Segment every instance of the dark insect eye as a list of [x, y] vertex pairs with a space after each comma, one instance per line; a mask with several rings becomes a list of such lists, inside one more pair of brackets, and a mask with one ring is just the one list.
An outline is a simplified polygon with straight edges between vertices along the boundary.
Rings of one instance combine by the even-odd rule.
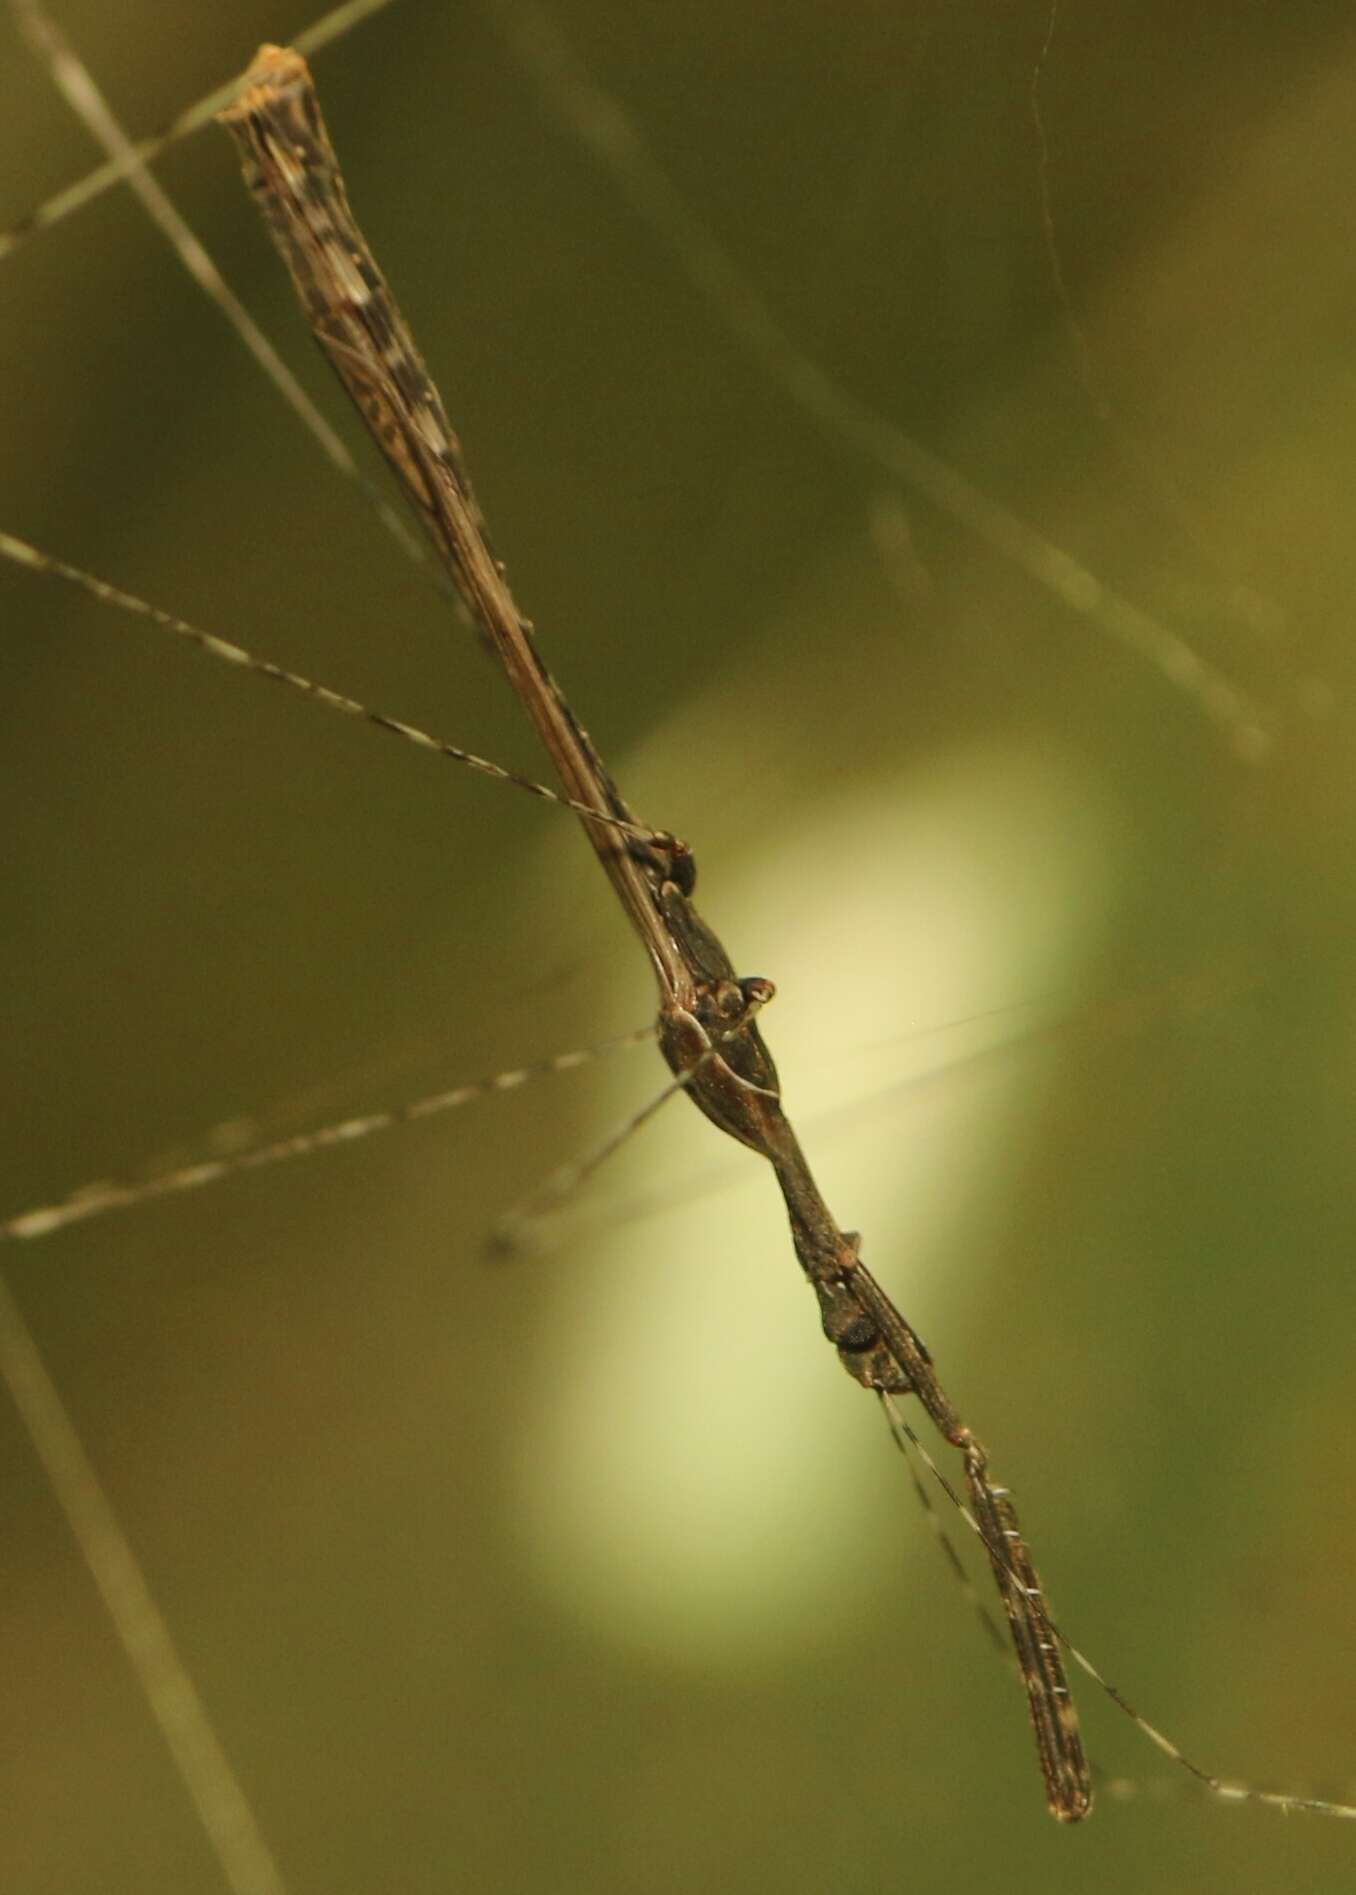
[[695, 857], [687, 844], [666, 834], [663, 840], [670, 851], [670, 876], [683, 894], [689, 897], [693, 894], [697, 876], [697, 868]]

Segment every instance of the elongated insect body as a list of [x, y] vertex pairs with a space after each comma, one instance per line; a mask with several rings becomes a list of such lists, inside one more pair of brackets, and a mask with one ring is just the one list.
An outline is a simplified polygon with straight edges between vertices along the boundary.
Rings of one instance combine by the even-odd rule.
[[[652, 234], [678, 329], [710, 324], [711, 387], [678, 402], [685, 334], [650, 332], [643, 309], [607, 350], [618, 360], [607, 401], [590, 401], [579, 339], [558, 313], [558, 333], [523, 351], [518, 320], [547, 279], [553, 254], [529, 206], [524, 240], [535, 262], [498, 274], [499, 239], [464, 249], [442, 285], [414, 291], [408, 259], [391, 274], [457, 333], [453, 349], [423, 330], [450, 400], [438, 388], [357, 225], [304, 61], [270, 47], [240, 85], [181, 115], [184, 126], [224, 105], [258, 203], [331, 368], [379, 444], [400, 493], [394, 506], [355, 451], [258, 338], [247, 341], [376, 515], [327, 519], [313, 548], [306, 477], [266, 490], [264, 526], [251, 540], [219, 501], [197, 501], [215, 399], [229, 382], [225, 332], [209, 378], [174, 402], [154, 406], [155, 374], [110, 433], [131, 430], [128, 452], [162, 470], [142, 503], [103, 507], [130, 541], [89, 553], [90, 534], [7, 503], [0, 540], [15, 598], [38, 601], [34, 673], [50, 655], [69, 700], [40, 747], [100, 784], [80, 816], [54, 806], [50, 833], [30, 790], [16, 797], [56, 867], [41, 902], [48, 944], [29, 957], [51, 1071], [117, 1068], [127, 1076], [126, 1137], [120, 1091], [40, 1182], [16, 1187], [0, 1231], [16, 1294], [0, 1299], [0, 1366], [227, 1881], [251, 1895], [273, 1895], [302, 1854], [260, 1787], [258, 1707], [290, 1699], [295, 1654], [313, 1648], [339, 1695], [326, 1697], [316, 1678], [297, 1678], [297, 1714], [358, 1745], [379, 1727], [350, 1702], [367, 1674], [339, 1654], [380, 1643], [389, 1612], [395, 1671], [431, 1716], [408, 1781], [437, 1782], [431, 1827], [444, 1852], [452, 1804], [464, 1813], [500, 1809], [519, 1773], [534, 1789], [579, 1757], [596, 1661], [584, 1672], [530, 1644], [543, 1616], [535, 1599], [491, 1623], [476, 1601], [497, 1537], [522, 1517], [544, 1598], [564, 1600], [600, 1653], [630, 1640], [651, 1665], [659, 1644], [625, 1628], [622, 1570], [658, 1565], [654, 1596], [676, 1602], [720, 1542], [739, 1549], [756, 1530], [748, 1496], [715, 1527], [677, 1527], [666, 1559], [665, 1504], [693, 1485], [681, 1443], [709, 1429], [726, 1443], [726, 1461], [766, 1415], [794, 1466], [792, 1505], [766, 1531], [765, 1606], [742, 1607], [711, 1578], [727, 1648], [741, 1651], [741, 1623], [764, 1635], [784, 1565], [790, 1597], [812, 1551], [821, 1592], [790, 1661], [768, 1628], [780, 1682], [759, 1681], [769, 1760], [785, 1751], [802, 1782], [807, 1767], [894, 1874], [895, 1826], [946, 1804], [935, 1778], [954, 1735], [923, 1709], [924, 1680], [899, 1663], [893, 1633], [915, 1628], [926, 1600], [911, 1584], [868, 1632], [859, 1605], [911, 1526], [886, 1502], [856, 1515], [838, 1505], [875, 1465], [855, 1440], [841, 1452], [817, 1408], [802, 1402], [794, 1355], [770, 1312], [786, 1272], [766, 1164], [780, 1193], [821, 1327], [851, 1380], [874, 1395], [930, 1499], [934, 1527], [979, 1541], [1001, 1609], [999, 1641], [1025, 1692], [1049, 1809], [1074, 1822], [1091, 1808], [1094, 1781], [1068, 1685], [1089, 1672], [1173, 1764], [1170, 1774], [1232, 1802], [1351, 1818], [1344, 1759], [1334, 1753], [1333, 1797], [1310, 1794], [1310, 1770], [1289, 1771], [1275, 1704], [1315, 1703], [1300, 1662], [1279, 1682], [1260, 1660], [1237, 1672], [1237, 1729], [1199, 1739], [1201, 1753], [1250, 1769], [1268, 1728], [1278, 1733], [1277, 1792], [1223, 1780], [1175, 1737], [1224, 1707], [1205, 1655], [1219, 1623], [1259, 1625], [1258, 1654], [1284, 1646], [1266, 1603], [1342, 1569], [1340, 1509], [1329, 1510], [1327, 1553], [1301, 1507], [1302, 1488], [1238, 1479], [1268, 1442], [1281, 1452], [1323, 1438], [1340, 1457], [1340, 1399], [1325, 1404], [1317, 1338], [1274, 1299], [1276, 1257], [1293, 1258], [1292, 1290], [1323, 1278], [1320, 1218], [1308, 1215], [1331, 1163], [1332, 1057], [1307, 1059], [1293, 957], [1298, 940], [1313, 1019], [1340, 1012], [1339, 933], [1331, 918], [1331, 845], [1311, 841], [1345, 804], [1305, 668], [1315, 625], [1293, 625], [1284, 661], [1268, 646], [1266, 602], [1242, 585], [1208, 591], [1208, 610], [1162, 582], [1105, 524], [1056, 498], [1041, 466], [1052, 406], [1045, 381], [1022, 408], [1021, 482], [987, 471], [988, 491], [957, 470], [987, 466], [971, 425], [948, 438], [948, 462], [907, 434], [898, 417], [933, 385], [938, 353], [913, 344], [893, 394], [852, 357], [859, 319], [803, 323], [687, 207], [646, 130], [585, 68], [532, 0], [491, 0], [496, 52], [461, 44], [441, 80], [449, 135], [477, 111], [452, 91], [473, 72], [478, 90], [507, 51], [521, 115], [512, 163], [477, 177], [474, 139], [457, 146], [454, 179], [436, 177], [441, 142], [424, 130], [405, 153], [399, 203], [428, 198], [433, 249], [500, 205], [499, 183], [553, 171], [548, 120], [563, 128], [597, 198], [618, 189], [629, 271]], [[867, 1086], [844, 1097], [823, 1089], [803, 1050], [810, 1040], [833, 1060], [880, 1038], [887, 1009], [870, 967], [903, 998], [891, 1032], [942, 1022], [946, 1044], [1013, 1001], [1040, 1003], [1012, 1039], [1010, 1104], [981, 1163], [947, 1115], [931, 1121], [949, 1051], [920, 1060], [920, 1108], [882, 1148], [858, 1135]], [[22, 0], [27, 36], [110, 154], [109, 167], [59, 204], [84, 203], [90, 228], [112, 211], [96, 194], [116, 175], [130, 183], [200, 285], [225, 309], [232, 300], [51, 21]], [[421, 1141], [421, 1123], [584, 1062], [585, 1005], [620, 1046], [656, 1039], [667, 1073], [647, 1090], [634, 1065], [617, 1069], [626, 1100], [572, 1136], [568, 1113], [525, 1097], [488, 1127], [460, 1112], [448, 1144]], [[599, 538], [629, 558], [630, 470], [590, 488], [591, 461], [646, 437], [666, 472], [648, 478], [667, 510], [670, 472], [677, 504], [659, 542], [637, 544], [650, 578], [617, 615], [611, 573], [574, 586], [560, 547]], [[419, 1042], [407, 1084], [385, 1071], [374, 1094], [300, 1097], [277, 1119], [254, 1106], [350, 1058], [329, 1039], [352, 1022], [354, 1002], [328, 1000], [332, 958], [347, 934], [366, 968], [356, 1045], [397, 1058], [397, 1004], [408, 1002]], [[354, 1586], [300, 1588], [288, 1648], [232, 1658], [249, 1702], [234, 1703], [201, 1625], [238, 1613], [241, 1599], [288, 1623], [287, 1563], [354, 1568]], [[399, 670], [407, 649], [383, 528], [406, 545], [422, 537], [427, 571], [441, 577], [443, 600], [410, 580], [434, 629], [429, 650], [390, 688], [366, 681], [367, 648]], [[624, 1505], [626, 1536], [610, 1539], [566, 1465], [596, 1469], [601, 1498], [619, 1429], [604, 1400], [660, 1443]], [[1040, 141], [1038, 234], [1056, 247], [1071, 175], [1049, 133], [1059, 96], [1061, 36], [1048, 34], [1031, 92]], [[816, 1692], [810, 1749], [797, 1762], [778, 1696], [848, 1627], [867, 1634], [870, 1674], [853, 1681], [849, 1653], [829, 1692]], [[555, 790], [481, 716], [483, 653], [446, 609], [449, 596], [512, 686], [558, 776]], [[681, 1357], [676, 1309], [731, 1351], [732, 1420], [714, 1400], [672, 1399]], [[211, 708], [192, 742], [178, 712], [133, 682], [156, 633], [214, 659], [162, 660], [168, 681], [189, 673]], [[1116, 1686], [1142, 1678], [1149, 1657], [1190, 1649], [1201, 1677], [1184, 1682], [1187, 1714], [1165, 1702], [1161, 1679], [1145, 1696], [1175, 1736], [1140, 1717]], [[694, 1167], [763, 1181], [756, 1235], [672, 1165], [690, 1131]], [[495, 1276], [477, 1253], [491, 1229], [501, 1254], [569, 1202], [570, 1258], [539, 1257]], [[137, 306], [130, 264], [117, 310], [125, 330], [148, 329], [152, 365], [171, 369], [181, 354], [162, 289]], [[1155, 345], [1146, 411], [1173, 387], [1181, 412], [1230, 375], [1212, 348], [1207, 375]], [[213, 511], [218, 545], [159, 576], [142, 568], [136, 520], [172, 554], [191, 517]], [[229, 1083], [186, 1012], [181, 987], [217, 1007], [222, 1051], [256, 1033], [266, 1047]], [[1265, 548], [1267, 519], [1309, 549], [1321, 508], [1301, 528], [1274, 483], [1259, 520], [1240, 496], [1219, 499], [1217, 522], [1239, 508], [1250, 547]], [[728, 490], [717, 453], [700, 496], [684, 513], [679, 442], [740, 435]], [[1253, 1442], [1214, 1443], [1232, 1408], [1224, 1385], [1204, 1393], [1215, 1347], [1256, 1399]], [[751, 1837], [793, 1833], [780, 1816], [759, 1815], [758, 1745], [740, 1741], [737, 1830]], [[651, 1307], [640, 1299], [657, 1207], [688, 1234]], [[804, 1284], [786, 1294], [834, 1413], [858, 1411], [813, 1332]], [[127, 935], [85, 921], [74, 893], [134, 891]], [[955, 1720], [970, 1744], [1011, 1755], [1023, 1781], [1014, 1717]], [[1171, 1602], [1223, 1559], [1209, 1583], [1212, 1617], [1179, 1641]], [[210, 1584], [188, 1570], [186, 1522], [202, 1517], [204, 1536], [231, 1539]], [[608, 311], [593, 299], [589, 241], [572, 225], [582, 327], [608, 328]], [[467, 1656], [484, 1650], [497, 1722], [450, 1712], [473, 1687]], [[1069, 1627], [1047, 1599], [1002, 1471], [1019, 1482], [1021, 1514], [1053, 1567]], [[922, 255], [916, 232], [883, 237], [876, 292]], [[100, 1016], [87, 970], [138, 968], [123, 1004]], [[680, 766], [655, 770], [627, 720], [641, 699], [671, 733], [651, 747]], [[265, 787], [267, 757], [296, 718], [300, 762], [282, 788]], [[695, 579], [719, 542], [741, 541], [720, 590], [696, 605]], [[718, 1802], [731, 1760], [720, 1708], [700, 1800]], [[979, 1034], [946, 1085], [987, 1086], [994, 1044]], [[663, 1106], [622, 1185], [593, 1173]], [[1230, 292], [1230, 322], [1254, 335], [1250, 375], [1267, 351], [1256, 343], [1257, 284]], [[10, 282], [22, 283], [24, 234], [62, 221], [44, 209], [0, 245]], [[1044, 1889], [1072, 1871], [1067, 1839], [1032, 1844]], [[649, 1838], [643, 1736], [622, 1798]], [[73, 356], [68, 382], [117, 382], [116, 354]], [[246, 492], [288, 458], [248, 433]], [[126, 804], [116, 750], [144, 757], [146, 801]], [[992, 370], [1006, 401], [1013, 370], [988, 361], [953, 395], [958, 416]], [[392, 240], [356, 144], [348, 156], [359, 200]], [[971, 282], [952, 340], [1001, 305]], [[947, 1389], [959, 1385], [999, 1448], [997, 1469]], [[198, 912], [198, 935], [151, 950], [152, 927]], [[570, 1566], [590, 1532], [590, 1556], [610, 1584], [594, 1598]], [[1089, 1833], [1113, 1836], [1122, 1781], [1096, 1785], [1103, 1812]], [[302, 986], [317, 1008], [312, 1044], [289, 1049]], [[1081, 1015], [1065, 989], [1104, 983], [1122, 997]], [[45, 426], [81, 460], [80, 435], [54, 396]], [[21, 865], [16, 937], [31, 931], [37, 882]], [[766, 510], [801, 521], [780, 549], [759, 541]], [[329, 1770], [295, 1784], [295, 1807], [326, 1806]], [[1284, 1827], [1288, 1864], [1335, 1826]], [[501, 834], [497, 819], [454, 822], [458, 800], [522, 818]], [[924, 1211], [936, 1200], [967, 1207], [929, 1243]], [[523, 1701], [534, 1723], [512, 1742], [512, 1767], [493, 1754]], [[376, 757], [372, 790], [339, 804], [368, 747]], [[259, 617], [244, 616], [231, 584], [251, 565]], [[1001, 1345], [978, 1342], [963, 1303], [1002, 1326]], [[55, 1116], [57, 1085], [29, 1086], [32, 1117]], [[734, 1283], [749, 1275], [768, 1300], [745, 1319]], [[577, 411], [552, 447], [551, 409], [566, 389]], [[1094, 375], [1105, 337], [1083, 326], [1082, 374]], [[301, 1213], [282, 1209], [304, 1187], [316, 1252], [300, 1244]], [[416, 1073], [428, 1042], [446, 1045], [452, 1070]], [[1114, 1684], [1064, 1634], [1114, 1655]], [[386, 1497], [402, 1485], [419, 1494], [397, 1527]], [[159, 832], [194, 825], [178, 867]], [[744, 363], [741, 393], [717, 373], [722, 350]], [[566, 837], [559, 871], [529, 825]], [[204, 1147], [178, 1136], [186, 1125], [224, 1120]], [[1042, 1517], [1057, 1499], [1073, 1521], [1062, 1541]], [[70, 645], [58, 629], [62, 585], [76, 605]], [[83, 969], [73, 989], [49, 982], [67, 954]], [[622, 1234], [595, 1242], [619, 1188]], [[816, 1889], [832, 1879], [812, 1843], [804, 1871]], [[834, 544], [823, 531], [825, 507], [854, 523]], [[387, 23], [433, 28], [410, 0]], [[586, 1824], [591, 1834], [613, 1834], [617, 1801]], [[880, 1213], [877, 1178], [899, 1197], [899, 1219]], [[474, 998], [455, 1019], [443, 1012], [452, 984]], [[406, 136], [402, 113], [382, 121], [382, 147]], [[314, 600], [290, 590], [317, 555]], [[493, 1882], [487, 1854], [467, 1853], [467, 1874]], [[1337, 1305], [1323, 1327], [1330, 1355], [1344, 1330]], [[633, 1863], [588, 1886], [634, 1886]], [[505, 467], [522, 471], [527, 498], [516, 510]], [[511, 380], [519, 392], [500, 412], [484, 399]], [[165, 1152], [142, 1171], [122, 1167], [159, 1141]], [[568, 1460], [580, 1413], [593, 1448]], [[45, 1702], [32, 1613], [34, 1702]], [[601, 663], [581, 633], [615, 637]], [[1068, 489], [1101, 492], [1080, 462]], [[625, 387], [641, 368], [644, 398], [628, 409]], [[694, 1801], [676, 1771], [685, 1837]], [[503, 954], [514, 908], [532, 916]], [[82, 287], [92, 319], [114, 299]], [[328, 561], [344, 572], [335, 597], [323, 592]], [[519, 1128], [545, 1126], [539, 1160]], [[359, 1599], [363, 1629], [344, 1622], [345, 1599]], [[349, 538], [379, 550], [348, 566]], [[63, 1196], [72, 1176], [115, 1174]], [[834, 1724], [834, 1704], [854, 1704], [852, 1728]], [[760, 1401], [754, 1358], [776, 1384]], [[366, 746], [362, 724], [401, 742]], [[1005, 1766], [985, 1764], [985, 1803]], [[341, 1544], [333, 1513], [362, 1530]], [[149, 1028], [163, 1014], [166, 1040], [152, 1051]], [[784, 580], [787, 599], [774, 615], [766, 600]], [[817, 361], [792, 331], [819, 335]], [[553, 1486], [552, 1507], [536, 1506], [537, 1490]], [[830, 463], [846, 470], [841, 484], [826, 477]]]

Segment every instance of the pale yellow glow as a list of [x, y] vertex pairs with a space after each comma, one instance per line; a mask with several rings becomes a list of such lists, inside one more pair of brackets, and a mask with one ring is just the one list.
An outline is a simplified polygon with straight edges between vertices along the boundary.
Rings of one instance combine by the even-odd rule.
[[[837, 1367], [818, 1333], [813, 1299], [799, 1276], [771, 1176], [676, 1100], [592, 1185], [586, 1238], [549, 1262], [549, 1357], [521, 1444], [520, 1518], [535, 1580], [596, 1637], [650, 1651], [658, 1661], [741, 1667], [849, 1633], [851, 1617], [832, 1608], [883, 1586], [909, 1588], [905, 1560], [934, 1557], [872, 1405]], [[945, 1335], [944, 1363], [960, 1354], [966, 1320], [983, 1320], [989, 1284], [948, 1271], [947, 1227], [977, 1187], [991, 1200], [1010, 1184], [1037, 1075], [1023, 1059], [977, 1060], [910, 1096], [910, 1080], [1013, 1034], [1004, 1006], [1066, 986], [1107, 915], [1111, 849], [1093, 797], [1061, 761], [997, 745], [802, 811], [771, 848], [751, 833], [747, 851], [725, 854], [710, 906], [729, 945], [775, 940], [778, 997], [765, 1022], [791, 1109], [827, 1198], [844, 1225], [864, 1230], [868, 1258], [906, 1310]], [[597, 1130], [624, 1115], [638, 1100], [635, 1068], [612, 1069], [595, 1097]], [[608, 1225], [608, 1210], [632, 1204], [652, 1213]], [[855, 1103], [884, 1087], [904, 1089], [857, 1113]]]

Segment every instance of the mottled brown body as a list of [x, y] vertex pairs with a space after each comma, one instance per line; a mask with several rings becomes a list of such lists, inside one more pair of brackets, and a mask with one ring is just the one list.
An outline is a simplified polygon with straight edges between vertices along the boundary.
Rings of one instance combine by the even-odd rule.
[[531, 623], [519, 612], [486, 533], [457, 439], [424, 363], [355, 222], [305, 62], [296, 53], [265, 46], [224, 120], [241, 150], [247, 177], [318, 341], [393, 470], [482, 636], [496, 654], [541, 738], [616, 894], [648, 954], [659, 988], [658, 1038], [670, 1068], [708, 1120], [770, 1162], [785, 1200], [798, 1261], [816, 1292], [825, 1333], [854, 1380], [883, 1397], [915, 1395], [939, 1432], [962, 1453], [968, 1499], [1003, 1601], [1027, 1696], [1050, 1810], [1062, 1821], [1078, 1820], [1092, 1807], [1089, 1772], [1053, 1626], [1008, 1493], [990, 1479], [987, 1453], [950, 1404], [924, 1345], [862, 1263], [858, 1235], [840, 1230], [823, 1200], [782, 1106], [776, 1069], [755, 1018], [774, 993], [770, 981], [737, 977], [726, 950], [692, 904], [697, 872], [691, 852], [672, 835], [639, 826], [536, 649]]

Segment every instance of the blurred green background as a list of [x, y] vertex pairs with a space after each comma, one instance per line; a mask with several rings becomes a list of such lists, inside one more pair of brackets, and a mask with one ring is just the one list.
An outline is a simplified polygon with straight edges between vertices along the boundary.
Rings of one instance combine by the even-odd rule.
[[[1030, 91], [1050, 17], [1043, 3], [567, 5], [557, 24], [784, 326], [840, 385], [1183, 635], [1263, 706], [1276, 744], [1250, 765], [1194, 702], [805, 416], [726, 327], [610, 178], [549, 114], [490, 9], [404, 0], [315, 61], [353, 199], [458, 420], [499, 547], [549, 658], [639, 811], [694, 842], [706, 911], [743, 969], [779, 982], [767, 1031], [816, 1172], [1012, 1485], [1061, 1621], [1143, 1709], [1221, 1774], [1294, 1789], [1356, 1789], [1352, 1465], [1352, 661], [1356, 42], [1348, 8], [1084, 0], [1059, 19], [1039, 90], [1067, 308], [1051, 277]], [[345, 1152], [66, 1233], [13, 1258], [9, 1274], [293, 1891], [631, 1890], [1338, 1890], [1353, 1886], [1351, 1829], [1208, 1804], [1088, 1686], [1080, 1694], [1098, 1768], [1145, 1786], [1071, 1834], [1045, 1816], [1021, 1703], [932, 1549], [879, 1420], [819, 1339], [769, 1179], [677, 1103], [596, 1181], [544, 1253], [493, 1271], [481, 1251], [496, 1216], [653, 1092], [659, 1062], [644, 1049]], [[11, 1210], [231, 1137], [269, 1136], [600, 1040], [649, 1017], [649, 975], [568, 820], [221, 670], [28, 574], [5, 570], [5, 1190]], [[127, 196], [109, 195], [3, 264], [3, 525], [293, 667], [534, 774], [544, 768], [503, 684], [323, 464]], [[0, 1421], [4, 1558], [1, 1887], [18, 1895], [217, 1890], [220, 1878], [16, 1418]], [[71, 4], [60, 16], [131, 126], [148, 130], [314, 15], [302, 4]], [[230, 278], [355, 443], [215, 130], [159, 167]], [[0, 222], [85, 170], [92, 150], [5, 23], [0, 41]]]

